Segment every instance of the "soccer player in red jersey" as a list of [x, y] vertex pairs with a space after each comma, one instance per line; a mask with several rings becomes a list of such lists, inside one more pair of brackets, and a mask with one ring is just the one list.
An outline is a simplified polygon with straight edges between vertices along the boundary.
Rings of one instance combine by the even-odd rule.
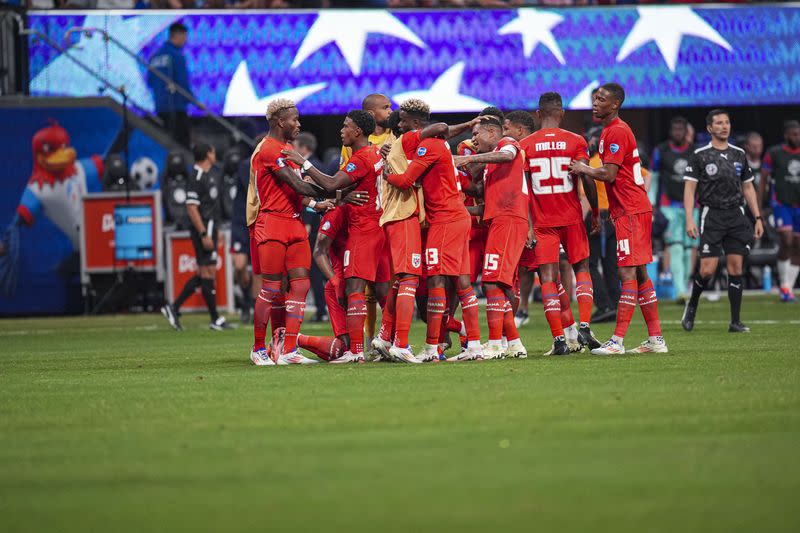
[[667, 346], [662, 336], [655, 292], [645, 266], [652, 261], [651, 231], [652, 227], [652, 207], [647, 195], [635, 138], [630, 127], [617, 116], [625, 98], [624, 88], [615, 83], [607, 83], [599, 88], [593, 98], [593, 116], [599, 118], [604, 127], [598, 147], [603, 166], [595, 169], [577, 160], [570, 164], [570, 172], [584, 175], [602, 181], [606, 184], [611, 216], [615, 226], [617, 242], [617, 260], [619, 275], [622, 282], [615, 332], [611, 339], [591, 352], [597, 355], [609, 355], [626, 353], [623, 342], [638, 300], [650, 337], [631, 353], [668, 352]]
[[446, 278], [454, 279], [461, 304], [468, 340], [467, 351], [453, 359], [462, 360], [482, 359], [477, 300], [469, 280], [469, 240], [471, 221], [460, 195], [460, 185], [449, 144], [441, 138], [426, 138], [419, 143], [415, 156], [404, 174], [387, 174], [386, 178], [389, 183], [402, 189], [411, 188], [416, 182], [421, 182], [427, 221], [429, 225], [424, 254], [428, 290], [426, 347], [416, 358], [424, 362], [439, 360], [438, 345], [443, 318], [447, 310]]
[[[527, 353], [520, 339], [514, 321], [512, 308], [514, 280], [522, 251], [528, 241], [528, 188], [524, 172], [524, 158], [520, 146], [514, 139], [503, 136], [503, 125], [499, 118], [489, 115], [473, 128], [473, 140], [480, 153], [476, 155], [456, 157], [456, 164], [460, 167], [474, 163], [486, 163], [484, 174], [484, 205], [483, 220], [490, 225], [484, 258], [482, 278], [487, 298], [487, 317], [489, 328], [489, 341], [484, 351], [484, 358], [500, 358], [505, 356], [526, 357]], [[501, 337], [505, 331], [508, 341], [508, 349], [504, 350]]]
[[375, 120], [371, 114], [362, 110], [354, 110], [347, 114], [341, 132], [342, 145], [352, 149], [352, 155], [344, 168], [331, 177], [322, 173], [296, 152], [284, 149], [287, 159], [299, 165], [310, 178], [328, 192], [334, 192], [355, 186], [357, 190], [368, 194], [368, 200], [363, 206], [349, 206], [349, 234], [343, 257], [343, 263], [347, 301], [347, 327], [350, 340], [349, 350], [333, 363], [364, 362], [364, 324], [366, 317], [366, 302], [364, 293], [367, 283], [375, 282], [381, 255], [385, 247], [385, 237], [379, 226], [379, 220], [382, 212], [378, 201], [377, 180], [383, 169], [383, 161], [376, 146], [370, 145], [368, 138], [375, 130]]
[[286, 320], [283, 350], [270, 354], [276, 364], [306, 364], [316, 362], [301, 355], [297, 349], [297, 336], [304, 316], [306, 296], [310, 286], [309, 282], [311, 254], [307, 232], [300, 216], [303, 196], [317, 196], [318, 188], [302, 180], [299, 168], [285, 157], [282, 151], [291, 148], [290, 142], [300, 133], [299, 113], [292, 100], [276, 99], [269, 104], [266, 115], [269, 125], [269, 133], [258, 145], [251, 159], [260, 209], [253, 230], [254, 240], [257, 244], [262, 287], [255, 304], [254, 329], [254, 345], [250, 357], [255, 361], [264, 361], [267, 357], [264, 342], [273, 300], [281, 294], [281, 279], [287, 274], [289, 287], [286, 299]]
[[[576, 275], [580, 322], [578, 337], [580, 343], [592, 349], [600, 347], [600, 343], [593, 337], [589, 326], [593, 302], [592, 285], [588, 262], [589, 246], [577, 185], [566, 169], [572, 160], [588, 163], [587, 144], [582, 137], [559, 127], [564, 115], [562, 99], [558, 93], [550, 92], [540, 95], [537, 113], [541, 126], [538, 131], [519, 142], [524, 151], [531, 181], [534, 232], [536, 240], [535, 254], [539, 269], [545, 315], [554, 339], [552, 355], [566, 355], [570, 353], [564, 334], [558, 288], [560, 246], [563, 246]], [[583, 177], [583, 185], [593, 210], [597, 214], [597, 198], [593, 180]]]

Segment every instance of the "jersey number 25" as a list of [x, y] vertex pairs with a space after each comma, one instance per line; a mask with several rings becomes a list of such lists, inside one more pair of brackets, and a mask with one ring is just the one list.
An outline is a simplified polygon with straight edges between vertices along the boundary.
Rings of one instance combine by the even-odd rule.
[[[572, 179], [569, 175], [567, 170], [570, 163], [571, 159], [567, 157], [553, 157], [549, 158], [534, 158], [529, 161], [531, 180], [534, 194], [540, 195], [571, 192], [574, 186]], [[560, 179], [561, 183], [557, 183]]]

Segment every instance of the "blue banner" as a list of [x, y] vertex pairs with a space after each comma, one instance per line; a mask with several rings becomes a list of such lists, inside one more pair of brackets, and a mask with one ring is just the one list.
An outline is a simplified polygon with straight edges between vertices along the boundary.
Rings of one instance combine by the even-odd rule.
[[[468, 112], [493, 104], [505, 109], [533, 108], [539, 93], [558, 90], [572, 109], [589, 108], [591, 89], [607, 81], [617, 81], [626, 88], [626, 107], [649, 107], [800, 103], [800, 4], [769, 6], [650, 6], [610, 8], [485, 10], [338, 10], [283, 12], [274, 11], [30, 12], [30, 25], [62, 43], [69, 27], [86, 26], [105, 29], [147, 61], [166, 40], [166, 28], [178, 19], [189, 28], [188, 44], [182, 49], [187, 59], [191, 91], [215, 112], [227, 115], [263, 115], [268, 100], [280, 96], [294, 98], [303, 114], [340, 114], [359, 106], [362, 98], [373, 91], [388, 94], [396, 103], [412, 96], [424, 98], [436, 112]], [[105, 42], [100, 35], [81, 35], [69, 42], [69, 54], [104, 73], [116, 85], [124, 85], [138, 107], [155, 110], [144, 68], [112, 43]], [[100, 85], [73, 62], [34, 38], [30, 45], [31, 93], [39, 95], [96, 95]]]

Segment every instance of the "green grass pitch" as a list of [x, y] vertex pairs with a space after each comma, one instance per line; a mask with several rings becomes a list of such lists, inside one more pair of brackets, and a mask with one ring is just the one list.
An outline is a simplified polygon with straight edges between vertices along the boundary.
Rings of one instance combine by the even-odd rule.
[[[800, 306], [781, 305], [774, 298], [746, 297], [742, 319], [753, 328], [750, 335], [727, 334], [727, 301], [702, 303], [695, 332], [683, 333], [678, 322], [682, 308], [670, 303], [660, 304], [670, 355], [604, 357], [586, 356], [410, 366], [397, 364], [256, 368], [248, 359], [251, 329], [217, 333], [206, 329], [206, 316], [186, 317], [187, 332], [175, 333], [156, 315], [0, 320], [0, 531], [84, 532], [215, 531], [566, 531], [663, 532], [800, 531]], [[533, 356], [544, 351], [550, 342], [540, 304], [532, 304], [532, 324], [523, 328], [523, 338]], [[645, 338], [644, 326], [638, 311], [627, 340], [629, 349]], [[601, 341], [611, 335], [611, 324], [594, 327]], [[424, 324], [415, 321], [412, 334], [419, 347]], [[307, 324], [303, 332], [324, 334], [326, 327]]]

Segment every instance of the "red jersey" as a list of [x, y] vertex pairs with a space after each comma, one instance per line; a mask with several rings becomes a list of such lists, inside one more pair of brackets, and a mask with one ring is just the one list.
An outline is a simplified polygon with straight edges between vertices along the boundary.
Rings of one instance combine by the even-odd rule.
[[619, 168], [615, 181], [611, 183], [605, 183], [608, 197], [611, 218], [653, 211], [645, 189], [638, 149], [635, 138], [628, 124], [617, 117], [603, 129], [598, 149], [601, 160], [604, 164], [616, 164]]
[[561, 227], [583, 222], [583, 216], [577, 187], [572, 177], [568, 173], [568, 167], [571, 161], [576, 160], [588, 161], [587, 144], [583, 137], [559, 128], [549, 128], [540, 130], [521, 140], [520, 144], [526, 155], [526, 170], [530, 171], [531, 185], [531, 201], [535, 227]]
[[319, 232], [333, 240], [330, 250], [330, 255], [332, 260], [336, 259], [341, 260], [345, 251], [349, 233], [348, 222], [349, 215], [348, 210], [354, 207], [348, 204], [344, 204], [329, 211], [324, 214], [320, 222]]
[[512, 162], [497, 164], [487, 164], [484, 173], [484, 200], [485, 206], [483, 219], [487, 221], [502, 215], [516, 216], [528, 220], [528, 188], [524, 173], [525, 167], [524, 156], [520, 145], [513, 139], [509, 137], [503, 137], [494, 151], [510, 151], [516, 154]]
[[426, 217], [430, 224], [446, 223], [470, 217], [461, 198], [459, 181], [449, 145], [446, 141], [438, 138], [430, 138], [422, 141], [417, 148], [415, 156], [405, 174], [392, 174], [387, 178], [390, 183], [401, 188], [409, 188], [420, 179], [422, 185]]
[[260, 204], [260, 212], [268, 212], [273, 215], [295, 218], [299, 217], [302, 211], [302, 197], [298, 194], [286, 183], [275, 176], [280, 168], [288, 167], [292, 169], [300, 176], [299, 167], [285, 158], [281, 151], [294, 149], [290, 144], [281, 143], [273, 138], [267, 137], [262, 142], [258, 151], [252, 159], [252, 165], [256, 175], [256, 188]]
[[382, 212], [379, 206], [378, 200], [377, 181], [382, 172], [383, 162], [378, 146], [367, 145], [354, 152], [342, 170], [350, 177], [352, 183], [357, 184], [356, 190], [368, 192], [369, 200], [363, 206], [350, 205], [350, 223], [351, 227], [360, 231], [366, 231], [377, 230], [379, 226], [379, 220]]
[[415, 156], [416, 151], [421, 141], [420, 136], [420, 130], [414, 130], [409, 132], [404, 133], [401, 138], [402, 140], [402, 144], [407, 160], [411, 161]]

